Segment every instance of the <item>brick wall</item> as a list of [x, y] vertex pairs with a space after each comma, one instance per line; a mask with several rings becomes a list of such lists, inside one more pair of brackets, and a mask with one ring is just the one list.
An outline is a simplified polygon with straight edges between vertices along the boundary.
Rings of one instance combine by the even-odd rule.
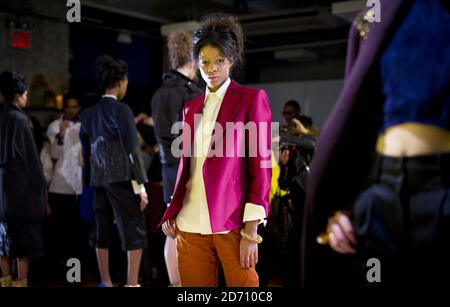
[[[66, 21], [66, 1], [54, 0], [22, 0], [18, 1], [0, 0], [0, 70], [10, 69], [24, 74], [31, 86], [30, 95], [30, 105], [34, 107], [44, 107], [47, 99], [51, 102], [53, 94], [63, 94], [67, 89], [69, 82], [69, 25]], [[28, 31], [32, 33], [31, 50], [18, 50], [10, 47], [10, 26], [6, 24], [8, 20], [23, 22], [31, 24]]]

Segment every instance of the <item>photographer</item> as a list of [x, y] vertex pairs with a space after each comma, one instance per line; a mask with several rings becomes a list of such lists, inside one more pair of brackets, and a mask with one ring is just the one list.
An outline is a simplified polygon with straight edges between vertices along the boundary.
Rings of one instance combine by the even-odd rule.
[[292, 188], [294, 183], [303, 190], [303, 194], [306, 189], [307, 180], [309, 176], [309, 167], [315, 148], [317, 135], [317, 131], [313, 126], [312, 119], [301, 114], [301, 108], [297, 101], [291, 100], [286, 103], [284, 109], [283, 114], [288, 125], [281, 126], [280, 139], [280, 162], [281, 172], [279, 182], [281, 188]]
[[280, 192], [276, 194], [272, 202], [271, 213], [268, 228], [271, 234], [274, 246], [279, 246], [280, 254], [276, 261], [280, 266], [280, 270], [283, 286], [299, 286], [298, 273], [300, 269], [300, 245], [306, 185], [309, 177], [309, 166], [314, 152], [316, 141], [316, 133], [312, 126], [312, 122], [311, 118], [300, 115], [301, 110], [299, 104], [295, 101], [288, 101], [285, 105], [283, 113], [286, 119], [287, 125], [281, 127], [280, 140], [280, 158], [279, 166], [280, 172], [277, 191], [286, 190], [288, 195], [282, 196]]

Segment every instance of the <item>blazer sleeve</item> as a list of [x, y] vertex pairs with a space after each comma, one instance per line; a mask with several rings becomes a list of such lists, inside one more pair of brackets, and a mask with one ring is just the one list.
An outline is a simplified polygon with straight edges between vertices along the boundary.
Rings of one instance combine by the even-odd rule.
[[121, 112], [121, 119], [119, 123], [119, 126], [121, 141], [127, 153], [130, 164], [132, 174], [134, 179], [139, 184], [147, 183], [148, 179], [142, 158], [140, 148], [137, 139], [137, 130], [132, 111], [127, 105]]
[[[249, 107], [248, 116], [248, 123], [256, 123], [257, 137], [249, 137], [248, 132], [246, 137], [248, 153], [249, 167], [248, 171], [249, 177], [249, 191], [247, 199], [247, 203], [258, 205], [263, 207], [268, 218], [269, 212], [269, 196], [272, 172], [271, 153], [271, 138], [272, 116], [270, 109], [267, 95], [263, 90], [259, 90]], [[255, 157], [253, 153], [257, 152]]]

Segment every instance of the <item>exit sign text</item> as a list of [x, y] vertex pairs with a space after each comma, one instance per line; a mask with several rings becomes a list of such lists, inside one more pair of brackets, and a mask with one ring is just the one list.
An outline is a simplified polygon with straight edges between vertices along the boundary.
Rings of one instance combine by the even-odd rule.
[[12, 31], [11, 34], [11, 44], [12, 48], [19, 49], [30, 49], [31, 47], [31, 34], [30, 32], [18, 31]]

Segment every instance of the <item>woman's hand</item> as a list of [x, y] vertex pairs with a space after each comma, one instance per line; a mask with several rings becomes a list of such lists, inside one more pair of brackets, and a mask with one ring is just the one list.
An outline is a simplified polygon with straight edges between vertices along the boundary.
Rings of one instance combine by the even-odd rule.
[[149, 116], [147, 114], [143, 113], [139, 113], [138, 116], [135, 117], [135, 123], [139, 123], [145, 121], [147, 119], [148, 119]]
[[174, 220], [168, 220], [162, 225], [162, 229], [165, 235], [170, 238], [175, 239], [176, 237], [176, 224]]
[[142, 192], [141, 194], [140, 192], [140, 200], [141, 198], [140, 206], [140, 210], [143, 211], [144, 211], [147, 206], [148, 202], [148, 196], [146, 192]]
[[147, 115], [148, 114], [143, 113], [139, 113], [138, 116], [134, 117], [136, 118], [134, 119], [136, 124], [141, 122], [145, 124], [153, 127], [154, 125], [154, 123], [152, 117]]
[[309, 132], [309, 130], [305, 128], [305, 127], [298, 119], [294, 118], [293, 117], [292, 121], [294, 125], [294, 133], [298, 135], [302, 135], [310, 133]]
[[352, 224], [348, 215], [338, 210], [333, 217], [329, 218], [328, 222], [327, 231], [329, 243], [330, 247], [335, 251], [339, 253], [346, 254], [352, 254], [356, 253], [355, 247], [357, 243]]
[[[240, 245], [240, 263], [242, 268], [247, 269], [251, 268], [255, 268], [258, 261], [258, 244], [250, 241], [241, 236]], [[257, 231], [258, 221], [250, 221], [245, 224], [244, 232], [251, 236], [251, 237], [256, 238], [257, 236]]]

